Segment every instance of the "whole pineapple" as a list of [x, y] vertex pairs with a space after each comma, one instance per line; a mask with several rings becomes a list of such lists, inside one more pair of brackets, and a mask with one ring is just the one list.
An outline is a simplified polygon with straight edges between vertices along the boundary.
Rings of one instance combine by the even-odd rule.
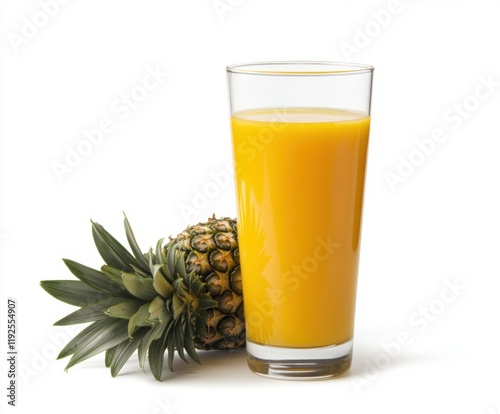
[[147, 356], [154, 378], [161, 380], [165, 354], [167, 354], [168, 366], [172, 371], [175, 351], [187, 363], [186, 353], [193, 361], [200, 362], [195, 349], [233, 349], [245, 346], [245, 330], [236, 220], [228, 218], [217, 219], [213, 216], [207, 222], [188, 227], [175, 238], [164, 244], [163, 239], [158, 241], [156, 248], [144, 253], [139, 248], [127, 218], [124, 219], [125, 231], [132, 254], [100, 225], [92, 221], [92, 233], [97, 248], [105, 263], [99, 271], [64, 258], [65, 265], [80, 280], [58, 280], [42, 281], [41, 286], [56, 299], [81, 308], [54, 323], [59, 326], [92, 322], [70, 341], [60, 353], [58, 358], [63, 358], [71, 355], [67, 369], [101, 352], [105, 352], [105, 362], [114, 377], [136, 350], [142, 370]]

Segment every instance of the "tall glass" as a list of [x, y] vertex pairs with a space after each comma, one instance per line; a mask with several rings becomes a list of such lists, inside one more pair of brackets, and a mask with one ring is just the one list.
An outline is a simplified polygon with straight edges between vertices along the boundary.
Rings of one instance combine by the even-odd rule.
[[227, 66], [238, 207], [238, 228], [247, 338], [248, 365], [255, 373], [270, 377], [298, 379], [335, 377], [346, 372], [351, 363], [364, 184], [370, 121], [370, 105], [373, 68], [367, 65], [331, 62], [269, 62]]

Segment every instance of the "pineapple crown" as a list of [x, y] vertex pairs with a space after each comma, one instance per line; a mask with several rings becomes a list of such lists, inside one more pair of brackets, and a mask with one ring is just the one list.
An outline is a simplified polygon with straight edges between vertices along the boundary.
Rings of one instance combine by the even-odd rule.
[[155, 251], [151, 248], [145, 255], [139, 247], [126, 215], [124, 221], [126, 235], [132, 254], [98, 223], [91, 221], [93, 238], [98, 251], [105, 263], [99, 271], [71, 260], [63, 259], [64, 263], [78, 280], [47, 280], [41, 282], [42, 288], [58, 300], [81, 308], [54, 323], [55, 326], [91, 323], [72, 339], [60, 352], [58, 359], [71, 356], [65, 370], [101, 352], [105, 352], [105, 364], [111, 371], [112, 376], [116, 376], [129, 358], [137, 349], [140, 368], [145, 371], [145, 361], [148, 356], [150, 370], [157, 380], [161, 380], [165, 352], [168, 356], [168, 367], [172, 372], [175, 350], [183, 361], [188, 362], [187, 357], [199, 363], [194, 342], [196, 335], [206, 333], [207, 309], [217, 308], [218, 302], [211, 297], [203, 282], [194, 273], [186, 270], [186, 252], [181, 249], [181, 241], [172, 239], [163, 247], [164, 239], [158, 240]]

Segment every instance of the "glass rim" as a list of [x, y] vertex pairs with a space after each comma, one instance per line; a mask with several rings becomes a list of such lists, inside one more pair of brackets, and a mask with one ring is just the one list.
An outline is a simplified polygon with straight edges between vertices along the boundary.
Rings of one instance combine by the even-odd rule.
[[374, 67], [367, 64], [335, 61], [263, 61], [261, 62], [254, 62], [233, 64], [226, 67], [227, 73], [236, 74], [256, 75], [265, 76], [331, 76], [348, 75], [370, 73], [374, 72]]

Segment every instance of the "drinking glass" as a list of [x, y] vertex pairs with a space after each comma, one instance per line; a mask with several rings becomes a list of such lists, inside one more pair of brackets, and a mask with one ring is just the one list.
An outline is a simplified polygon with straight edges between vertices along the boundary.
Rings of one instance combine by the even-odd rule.
[[337, 62], [263, 62], [227, 66], [237, 201], [238, 233], [246, 325], [248, 363], [251, 370], [264, 376], [292, 379], [314, 379], [334, 377], [346, 373], [351, 365], [365, 172], [370, 124], [370, 109], [373, 67], [368, 65]]

